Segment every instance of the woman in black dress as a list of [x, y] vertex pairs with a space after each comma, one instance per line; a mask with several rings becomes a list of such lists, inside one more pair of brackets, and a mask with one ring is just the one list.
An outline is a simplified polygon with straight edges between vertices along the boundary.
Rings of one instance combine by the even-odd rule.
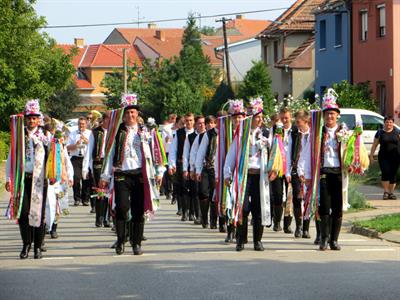
[[378, 144], [380, 145], [380, 149], [378, 155], [378, 160], [382, 175], [381, 176], [382, 185], [384, 189], [383, 200], [387, 200], [390, 199], [395, 201], [396, 197], [394, 194], [396, 183], [396, 176], [400, 163], [399, 145], [400, 141], [400, 131], [394, 127], [394, 121], [393, 117], [385, 117], [384, 122], [384, 128], [378, 130], [375, 136], [374, 142], [371, 149], [370, 158], [371, 162]]

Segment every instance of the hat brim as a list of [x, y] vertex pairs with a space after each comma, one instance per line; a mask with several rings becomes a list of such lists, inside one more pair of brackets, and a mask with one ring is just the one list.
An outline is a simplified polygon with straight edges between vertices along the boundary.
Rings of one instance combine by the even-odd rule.
[[128, 105], [130, 106], [126, 106], [124, 109], [124, 111], [131, 109], [135, 109], [139, 111], [140, 111], [140, 109], [139, 105]]
[[322, 112], [330, 111], [334, 111], [338, 113], [339, 115], [340, 113], [340, 109], [336, 108], [327, 108], [322, 110], [324, 111]]
[[241, 112], [237, 113], [230, 114], [230, 116], [234, 117], [233, 116], [241, 115], [246, 116], [246, 112]]
[[34, 113], [25, 113], [24, 116], [27, 117], [33, 116], [40, 117], [41, 115], [42, 114]]

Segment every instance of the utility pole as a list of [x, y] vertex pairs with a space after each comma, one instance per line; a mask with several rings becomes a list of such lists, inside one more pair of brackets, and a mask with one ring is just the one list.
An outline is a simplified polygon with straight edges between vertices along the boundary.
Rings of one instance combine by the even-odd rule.
[[127, 94], [127, 59], [126, 48], [124, 48], [123, 51], [123, 75], [124, 89], [124, 93]]
[[224, 17], [221, 19], [215, 21], [218, 22], [222, 22], [223, 28], [224, 47], [224, 54], [226, 67], [227, 77], [227, 81], [228, 85], [232, 90], [232, 87], [230, 73], [229, 55], [228, 46], [227, 36], [226, 29], [226, 21], [229, 21], [233, 19], [227, 19]]

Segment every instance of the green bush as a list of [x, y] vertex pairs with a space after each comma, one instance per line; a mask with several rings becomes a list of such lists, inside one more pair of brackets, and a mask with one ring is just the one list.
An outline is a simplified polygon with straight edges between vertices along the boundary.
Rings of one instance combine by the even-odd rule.
[[2, 160], [6, 160], [8, 155], [10, 139], [10, 135], [8, 132], [4, 132], [0, 131], [0, 161]]
[[370, 206], [367, 202], [365, 197], [364, 194], [360, 193], [354, 186], [350, 185], [348, 191], [348, 197], [351, 211], [352, 210], [357, 210], [361, 209], [370, 208]]

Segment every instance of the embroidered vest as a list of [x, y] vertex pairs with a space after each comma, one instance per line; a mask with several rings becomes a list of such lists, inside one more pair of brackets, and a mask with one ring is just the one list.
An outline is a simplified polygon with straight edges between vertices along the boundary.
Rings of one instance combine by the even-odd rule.
[[211, 129], [207, 131], [207, 134], [209, 141], [206, 152], [205, 160], [206, 168], [211, 169], [215, 168], [214, 167], [214, 160], [217, 147], [216, 148], [217, 138], [217, 133], [215, 129]]
[[183, 152], [184, 144], [186, 137], [186, 132], [185, 128], [180, 128], [182, 129], [177, 130], [176, 134], [177, 138], [177, 162], [182, 161]]
[[92, 130], [93, 135], [94, 139], [94, 145], [92, 153], [92, 157], [94, 162], [101, 162], [103, 158], [101, 158], [101, 152], [103, 147], [104, 137], [104, 129], [100, 126]]

